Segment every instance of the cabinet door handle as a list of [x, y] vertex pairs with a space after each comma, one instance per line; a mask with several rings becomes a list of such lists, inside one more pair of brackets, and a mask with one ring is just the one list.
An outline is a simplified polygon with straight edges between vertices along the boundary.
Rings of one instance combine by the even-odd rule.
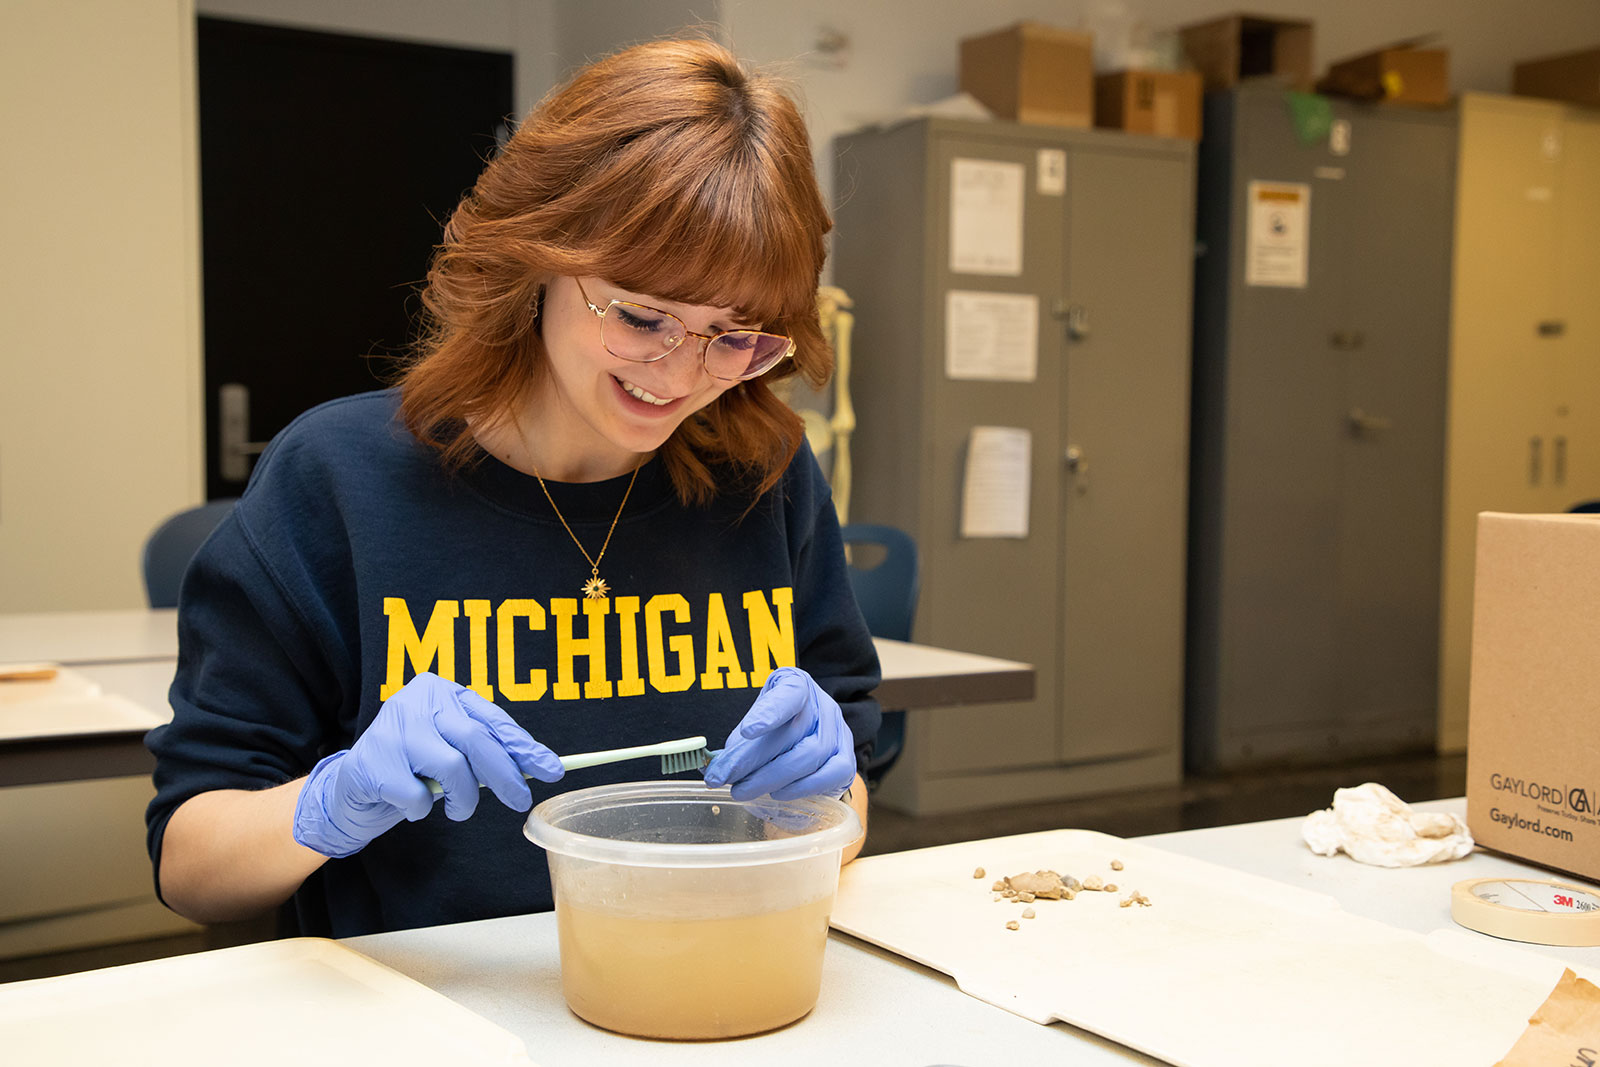
[[1090, 333], [1089, 321], [1086, 308], [1081, 305], [1071, 304], [1064, 300], [1058, 299], [1052, 304], [1052, 314], [1065, 323], [1068, 337], [1074, 341], [1086, 339]]
[[1341, 350], [1357, 350], [1364, 346], [1364, 333], [1358, 330], [1337, 330], [1330, 333], [1329, 341], [1332, 347]]
[[1075, 445], [1070, 445], [1065, 450], [1063, 459], [1067, 470], [1073, 477], [1074, 486], [1077, 493], [1082, 494], [1087, 492], [1088, 484], [1088, 461], [1081, 448]]
[[1542, 476], [1542, 437], [1534, 436], [1530, 438], [1529, 457], [1529, 484], [1536, 487], [1540, 484]]
[[1353, 433], [1358, 436], [1373, 434], [1391, 429], [1393, 424], [1391, 419], [1385, 417], [1370, 415], [1360, 408], [1352, 408], [1348, 415], [1348, 422]]
[[1566, 328], [1565, 322], [1561, 320], [1547, 320], [1537, 323], [1537, 332], [1539, 336], [1552, 338], [1563, 336]]
[[1567, 440], [1564, 435], [1552, 437], [1552, 484], [1557, 485], [1564, 485], [1566, 480]]

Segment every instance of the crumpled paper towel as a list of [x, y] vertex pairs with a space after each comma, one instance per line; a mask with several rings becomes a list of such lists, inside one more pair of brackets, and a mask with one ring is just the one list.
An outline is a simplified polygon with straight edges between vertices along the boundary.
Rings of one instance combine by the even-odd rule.
[[1331, 856], [1342, 850], [1359, 862], [1385, 867], [1401, 867], [1443, 862], [1470, 854], [1475, 844], [1463, 820], [1451, 813], [1414, 811], [1384, 786], [1370, 782], [1356, 787], [1336, 789], [1332, 807], [1309, 814], [1302, 826], [1302, 837], [1314, 853]]

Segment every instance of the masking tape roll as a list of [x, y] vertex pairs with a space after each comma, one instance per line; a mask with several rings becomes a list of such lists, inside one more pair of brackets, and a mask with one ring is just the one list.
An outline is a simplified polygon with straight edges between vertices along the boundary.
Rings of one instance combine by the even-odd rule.
[[1486, 878], [1460, 881], [1452, 887], [1451, 916], [1455, 922], [1470, 929], [1501, 938], [1544, 945], [1574, 947], [1600, 946], [1600, 892], [1554, 881], [1510, 878]]

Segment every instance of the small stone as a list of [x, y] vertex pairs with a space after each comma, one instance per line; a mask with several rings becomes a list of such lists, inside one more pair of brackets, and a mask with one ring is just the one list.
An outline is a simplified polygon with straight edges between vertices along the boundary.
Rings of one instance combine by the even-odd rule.
[[1119, 859], [1113, 859], [1110, 863], [1111, 870], [1120, 871], [1124, 869], [1124, 863]]
[[1006, 929], [1011, 930], [1016, 930], [1020, 929], [1019, 921], [1014, 920], [1007, 922]]
[[1119, 887], [1114, 883], [1108, 883], [1103, 887], [1103, 891], [1109, 893], [1116, 893]]
[[1072, 900], [1076, 897], [1078, 890], [1068, 888], [1063, 891], [1063, 898], [1067, 900]]
[[985, 875], [985, 871], [983, 867], [979, 866], [975, 870], [973, 874], [973, 879], [982, 879]]
[[1096, 875], [1089, 875], [1084, 880], [1082, 884], [1083, 889], [1091, 891], [1098, 891], [1102, 889], [1104, 883], [1100, 877]]
[[1119, 908], [1129, 908], [1134, 902], [1133, 898], [1125, 898], [1119, 902]]
[[1004, 880], [996, 880], [991, 887], [991, 890], [998, 893], [1003, 891], [1006, 887]]
[[1036, 914], [1033, 908], [1025, 908], [1021, 914], [1023, 919], [1034, 919]]
[[1062, 880], [1065, 887], [1075, 892], [1083, 888], [1082, 884], [1074, 877], [1069, 875], [1064, 877]]
[[1031, 892], [1022, 892], [1017, 895], [1017, 899], [1023, 903], [1030, 903], [1036, 899], [1035, 894]]

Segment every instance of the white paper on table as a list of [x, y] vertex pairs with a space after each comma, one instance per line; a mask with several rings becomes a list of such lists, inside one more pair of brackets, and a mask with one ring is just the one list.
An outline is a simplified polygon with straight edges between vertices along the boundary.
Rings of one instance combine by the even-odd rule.
[[1036, 295], [951, 290], [946, 293], [945, 335], [946, 375], [951, 379], [1011, 381], [1035, 381], [1037, 372], [1039, 301]]
[[950, 212], [950, 270], [955, 273], [1007, 276], [1016, 276], [1022, 273], [1024, 164], [957, 158], [952, 161]]
[[1252, 181], [1248, 183], [1247, 204], [1246, 284], [1252, 286], [1305, 288], [1308, 276], [1309, 208], [1311, 189], [1310, 184]]
[[1031, 476], [1031, 433], [1027, 429], [979, 426], [970, 430], [964, 471], [961, 522], [961, 536], [965, 538], [1024, 538], [1028, 535]]

